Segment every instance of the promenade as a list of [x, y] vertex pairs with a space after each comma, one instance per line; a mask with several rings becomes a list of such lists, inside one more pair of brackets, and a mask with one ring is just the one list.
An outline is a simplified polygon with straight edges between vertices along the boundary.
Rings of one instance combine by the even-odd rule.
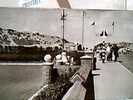
[[95, 100], [122, 100], [133, 99], [133, 73], [128, 70], [128, 69], [118, 62], [110, 62], [102, 63], [98, 61], [97, 64], [97, 70], [96, 70], [92, 72], [94, 77], [93, 76], [94, 80], [94, 86], [95, 96]]
[[[80, 80], [85, 82], [78, 82], [81, 81], [77, 79], [78, 81], [74, 83], [70, 89], [64, 97], [63, 100], [133, 100], [133, 73], [128, 70], [125, 66], [118, 62], [107, 62], [103, 63], [99, 60], [96, 64], [97, 66], [96, 70], [91, 70], [91, 62], [90, 57], [87, 62], [86, 58], [84, 62], [84, 59], [81, 66], [70, 66], [75, 69], [80, 68], [75, 75], [83, 76], [81, 78], [82, 80]], [[42, 67], [43, 63], [1, 63], [0, 66], [0, 75], [1, 73], [0, 82], [0, 86], [1, 92], [0, 90], [0, 95], [2, 99], [11, 100], [9, 99], [17, 100], [21, 100], [22, 98], [26, 99], [33, 95], [33, 96], [37, 94], [36, 93], [37, 89], [41, 86], [42, 82]], [[55, 67], [58, 68], [59, 74], [63, 74], [67, 69], [65, 69], [69, 67], [61, 65], [60, 67], [59, 65]]]

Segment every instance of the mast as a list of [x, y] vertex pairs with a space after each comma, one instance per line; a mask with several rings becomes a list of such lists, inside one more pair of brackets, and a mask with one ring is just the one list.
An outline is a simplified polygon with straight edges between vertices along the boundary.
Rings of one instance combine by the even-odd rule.
[[84, 46], [84, 19], [85, 13], [83, 9], [83, 13], [82, 22], [82, 46]]
[[64, 24], [66, 19], [64, 18], [66, 17], [64, 9], [63, 8], [62, 16], [61, 14], [62, 26], [62, 40], [63, 50], [64, 48], [64, 35], [65, 37], [64, 32]]
[[124, 1], [124, 7], [126, 11], [127, 9], [127, 0]]

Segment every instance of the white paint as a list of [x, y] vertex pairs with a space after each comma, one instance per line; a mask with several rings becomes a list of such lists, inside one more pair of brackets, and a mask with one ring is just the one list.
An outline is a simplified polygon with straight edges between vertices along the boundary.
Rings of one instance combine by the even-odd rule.
[[40, 92], [41, 94], [41, 90], [42, 91], [47, 87], [49, 86], [47, 85], [44, 86], [36, 92], [33, 96], [28, 99], [29, 100], [34, 100], [35, 97], [39, 95]]
[[86, 89], [82, 86], [81, 82], [76, 81], [74, 84], [68, 91], [62, 99], [63, 100], [84, 100], [85, 99]]
[[28, 63], [22, 63], [16, 62], [18, 63], [12, 62], [0, 62], [0, 65], [24, 65], [29, 66], [33, 65], [34, 67], [34, 65], [39, 66], [52, 65], [53, 63], [49, 62], [45, 62], [39, 63], [41, 62], [37, 62], [33, 63], [35, 62], [31, 63], [32, 62]]

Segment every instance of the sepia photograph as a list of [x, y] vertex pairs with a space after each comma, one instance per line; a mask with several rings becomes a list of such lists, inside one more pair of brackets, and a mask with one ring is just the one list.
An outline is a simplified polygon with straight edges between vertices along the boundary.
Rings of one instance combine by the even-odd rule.
[[132, 10], [133, 2], [128, 0], [124, 0], [119, 2], [116, 0], [105, 0], [101, 1], [95, 0], [94, 1], [90, 0], [46, 0], [15, 0], [9, 1], [0, 0], [0, 100], [133, 100], [133, 30], [133, 12]]

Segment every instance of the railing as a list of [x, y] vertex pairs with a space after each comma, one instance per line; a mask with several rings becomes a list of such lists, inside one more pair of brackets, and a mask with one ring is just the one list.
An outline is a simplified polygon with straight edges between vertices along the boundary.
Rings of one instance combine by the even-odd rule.
[[[77, 82], [77, 80], [81, 82], [81, 83], [84, 82], [85, 83], [88, 77], [89, 73], [91, 69], [92, 63], [92, 58], [91, 60], [89, 56], [84, 56], [82, 57], [81, 58], [81, 64], [82, 64], [80, 69], [72, 76], [71, 81], [72, 82], [74, 83], [76, 80]], [[86, 60], [87, 60], [87, 61], [86, 62]], [[78, 78], [79, 78], [80, 79], [78, 79]]]
[[86, 90], [83, 86], [80, 81], [76, 81], [72, 87], [71, 87], [63, 98], [62, 100], [84, 100], [85, 94], [86, 94]]
[[48, 87], [48, 85], [51, 81], [51, 76], [50, 71], [51, 71], [53, 67], [53, 63], [51, 62], [47, 62], [40, 64], [43, 66], [42, 69], [42, 83], [44, 86], [40, 89], [27, 100], [42, 100], [40, 99], [41, 97], [41, 92], [42, 94], [44, 90], [46, 90], [44, 89]]
[[40, 94], [41, 96], [41, 92], [47, 87], [49, 86], [47, 85], [44, 86], [40, 89], [33, 95], [27, 100], [34, 100], [38, 97], [39, 97]]
[[[91, 73], [92, 67], [93, 55], [94, 54], [90, 53], [91, 54], [90, 56], [88, 52], [84, 54], [86, 55], [84, 56], [83, 56], [79, 59], [81, 59], [81, 64], [80, 69], [76, 71], [76, 72], [70, 79], [70, 80], [73, 84], [67, 92], [62, 99], [63, 100], [83, 100], [85, 99], [86, 91], [87, 91], [83, 84], [86, 83], [87, 80], [90, 73]], [[50, 77], [50, 75], [47, 75], [49, 74], [45, 72], [47, 67], [47, 70], [49, 70], [51, 69], [51, 65], [52, 63], [50, 64], [45, 64], [44, 67], [45, 65], [44, 69], [45, 69], [43, 76], [46, 76], [44, 77], [43, 77], [43, 81], [48, 81]], [[39, 96], [46, 86], [42, 88], [38, 91], [30, 98], [27, 100], [39, 100], [37, 99], [36, 98], [36, 97], [40, 97]], [[48, 72], [50, 71], [46, 71]]]
[[85, 87], [84, 87], [82, 83], [85, 83], [86, 82], [89, 75], [91, 73], [92, 65], [93, 56], [86, 55], [86, 56], [81, 57], [81, 68], [72, 76], [71, 80], [74, 84], [73, 85], [68, 91], [65, 95], [62, 100], [85, 100], [86, 91], [87, 91]]

